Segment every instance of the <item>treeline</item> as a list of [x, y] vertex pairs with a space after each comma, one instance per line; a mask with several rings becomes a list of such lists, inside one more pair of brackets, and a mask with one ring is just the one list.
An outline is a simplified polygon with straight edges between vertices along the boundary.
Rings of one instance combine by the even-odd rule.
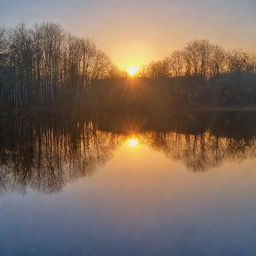
[[[127, 78], [128, 74], [117, 69], [110, 59], [104, 52], [97, 48], [94, 42], [87, 38], [77, 38], [66, 32], [57, 24], [51, 23], [41, 23], [27, 29], [23, 23], [12, 29], [0, 28], [0, 109], [49, 106], [62, 108], [66, 106], [100, 106], [116, 105], [113, 107], [129, 106], [144, 106], [170, 105], [177, 107], [191, 105], [256, 105], [256, 55], [242, 50], [227, 50], [206, 40], [198, 40], [190, 42], [185, 48], [174, 52], [162, 60], [153, 62], [142, 69], [138, 77], [143, 78], [132, 84]], [[100, 84], [95, 82], [101, 80]]]
[[43, 23], [27, 29], [24, 24], [19, 25], [14, 29], [10, 29], [0, 28], [0, 105], [20, 107], [36, 104], [37, 105], [54, 104], [62, 101], [74, 99], [83, 93], [91, 94], [91, 85], [94, 80], [111, 77], [117, 70], [109, 58], [103, 51], [99, 50], [93, 42], [89, 38], [84, 39], [75, 37], [65, 32], [59, 25], [52, 23]]
[[207, 40], [196, 40], [191, 42], [182, 50], [175, 51], [162, 60], [153, 62], [143, 68], [139, 77], [167, 80], [169, 79], [171, 88], [170, 91], [173, 94], [168, 96], [176, 98], [181, 104], [214, 105], [256, 105], [256, 54], [248, 52], [244, 50], [227, 50], [220, 46], [212, 43]]
[[207, 40], [196, 40], [189, 43], [184, 49], [175, 51], [162, 60], [153, 62], [151, 63], [142, 70], [140, 75], [143, 77], [157, 78], [180, 77], [188, 76], [187, 77], [195, 76], [200, 77], [203, 79], [207, 79], [214, 78], [224, 73], [243, 72], [256, 72], [256, 54], [248, 52], [244, 50], [226, 50], [221, 46], [214, 44]]

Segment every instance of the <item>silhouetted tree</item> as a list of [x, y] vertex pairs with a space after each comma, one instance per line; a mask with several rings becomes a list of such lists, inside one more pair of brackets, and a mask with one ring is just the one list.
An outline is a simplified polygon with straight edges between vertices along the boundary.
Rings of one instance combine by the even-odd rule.
[[85, 95], [91, 94], [91, 84], [96, 80], [109, 77], [110, 73], [114, 66], [107, 55], [96, 47], [96, 46], [90, 39], [82, 39], [66, 34], [58, 24], [48, 23], [36, 24], [32, 29], [27, 29], [23, 23], [19, 25], [13, 30], [9, 30], [7, 34], [4, 29], [0, 28], [0, 58], [1, 82], [0, 92], [1, 98], [5, 104], [9, 104], [16, 107], [22, 107], [27, 105], [58, 104], [60, 99], [63, 101], [72, 99], [76, 101], [79, 94], [83, 99]]

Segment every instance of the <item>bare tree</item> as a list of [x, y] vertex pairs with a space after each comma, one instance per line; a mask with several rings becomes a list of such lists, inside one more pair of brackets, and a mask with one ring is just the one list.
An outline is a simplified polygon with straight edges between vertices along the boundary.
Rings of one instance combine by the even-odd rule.
[[211, 57], [210, 64], [210, 77], [215, 77], [221, 75], [219, 74], [225, 72], [226, 60], [226, 54], [225, 50], [221, 47], [217, 45], [212, 45]]
[[[31, 104], [56, 104], [61, 96], [69, 100], [72, 95], [79, 95], [79, 91], [83, 90], [89, 92], [92, 90], [91, 85], [93, 81], [100, 79], [109, 77], [109, 72], [115, 68], [107, 55], [98, 49], [94, 43], [89, 39], [79, 38], [66, 34], [58, 24], [50, 23], [37, 24], [31, 29], [27, 29], [24, 24], [20, 24], [15, 29], [9, 30], [7, 34], [4, 29], [0, 28], [0, 64], [1, 76], [8, 80], [8, 88], [3, 88], [4, 83], [0, 81], [1, 84], [0, 91], [1, 98], [5, 98], [7, 103], [19, 107]], [[8, 69], [8, 72], [2, 72]]]
[[228, 71], [231, 72], [244, 72], [253, 71], [254, 67], [253, 66], [253, 60], [251, 55], [247, 52], [243, 50], [234, 50], [230, 52], [229, 51], [227, 58]]
[[168, 71], [169, 76], [174, 77], [180, 77], [184, 75], [184, 67], [185, 69], [184, 62], [184, 56], [182, 51], [176, 50], [178, 51], [175, 51], [166, 58], [165, 57], [165, 62], [168, 66], [168, 67], [169, 73]]

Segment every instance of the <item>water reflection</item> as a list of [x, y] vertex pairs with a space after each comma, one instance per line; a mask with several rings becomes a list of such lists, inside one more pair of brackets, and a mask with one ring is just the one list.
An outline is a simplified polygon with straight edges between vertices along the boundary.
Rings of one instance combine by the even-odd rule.
[[91, 122], [71, 122], [63, 119], [59, 120], [54, 117], [42, 117], [41, 118], [27, 117], [13, 117], [7, 120], [2, 120], [1, 125], [0, 161], [1, 165], [0, 172], [0, 191], [13, 190], [25, 193], [27, 186], [42, 192], [51, 193], [61, 190], [65, 184], [78, 177], [91, 175], [97, 165], [104, 164], [108, 160], [119, 143], [121, 138], [114, 134], [97, 130]]
[[256, 158], [256, 113], [239, 112], [213, 113], [206, 113], [171, 114], [160, 117], [148, 116], [120, 115], [116, 114], [108, 115], [97, 115], [73, 116], [69, 119], [65, 116], [43, 115], [38, 116], [32, 115], [6, 116], [0, 118], [0, 192], [11, 191], [17, 191], [24, 194], [28, 188], [47, 193], [54, 193], [62, 190], [66, 184], [80, 177], [92, 175], [98, 166], [105, 164], [122, 144], [126, 143], [131, 148], [135, 148], [140, 145], [146, 145], [155, 150], [163, 153], [169, 158], [183, 163], [188, 170], [196, 172], [201, 171], [208, 171], [223, 164], [227, 161], [238, 162], [250, 158]]

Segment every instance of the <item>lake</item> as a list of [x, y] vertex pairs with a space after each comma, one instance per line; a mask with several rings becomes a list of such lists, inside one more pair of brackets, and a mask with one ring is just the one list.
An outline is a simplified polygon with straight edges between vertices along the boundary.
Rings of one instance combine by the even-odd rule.
[[256, 112], [218, 112], [172, 113], [162, 116], [123, 114], [70, 115], [28, 114], [1, 116], [0, 122], [0, 255], [97, 255], [222, 255], [255, 255], [256, 249]]

